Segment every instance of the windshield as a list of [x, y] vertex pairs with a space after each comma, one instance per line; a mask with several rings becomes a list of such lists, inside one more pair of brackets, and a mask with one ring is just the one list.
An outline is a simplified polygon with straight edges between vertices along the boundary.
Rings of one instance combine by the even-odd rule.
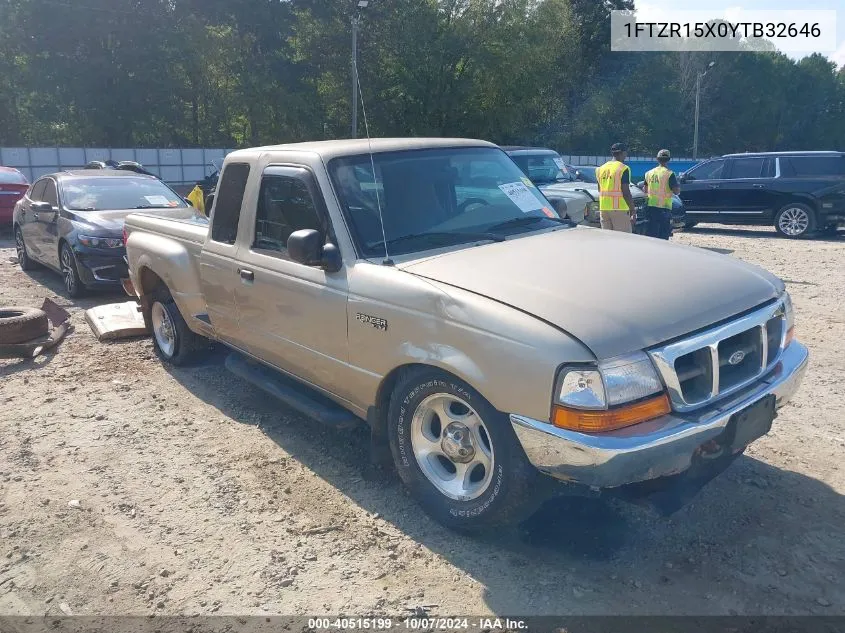
[[398, 255], [479, 240], [499, 240], [508, 235], [560, 225], [561, 220], [551, 204], [519, 170], [503, 151], [495, 148], [439, 148], [428, 150], [413, 150], [376, 154], [372, 156], [376, 174], [374, 179], [370, 155], [337, 158], [328, 163], [331, 177], [362, 254], [367, 257], [385, 256], [379, 212], [381, 206], [389, 254]]
[[95, 210], [117, 210], [186, 207], [186, 203], [172, 190], [159, 180], [151, 178], [117, 177], [105, 177], [63, 180], [61, 193], [65, 208], [76, 211]]
[[560, 156], [552, 152], [543, 152], [534, 154], [526, 153], [512, 154], [511, 158], [519, 167], [535, 184], [547, 184], [555, 182], [570, 182], [575, 180], [574, 175]]
[[570, 170], [580, 172], [580, 181], [596, 184], [597, 182], [595, 173], [597, 168], [594, 166], [587, 165], [585, 166], [570, 166]]

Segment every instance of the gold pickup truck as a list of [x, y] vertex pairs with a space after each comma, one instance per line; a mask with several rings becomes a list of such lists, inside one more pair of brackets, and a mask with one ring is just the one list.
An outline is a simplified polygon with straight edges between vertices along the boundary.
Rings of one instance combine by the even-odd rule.
[[565, 483], [559, 488], [586, 493], [652, 494], [688, 481], [704, 482], [726, 467], [751, 442], [769, 431], [777, 411], [797, 389], [809, 359], [806, 348], [794, 338], [793, 309], [782, 282], [764, 270], [712, 252], [644, 237], [575, 226], [563, 218], [502, 150], [488, 142], [462, 139], [379, 139], [327, 141], [240, 150], [226, 157], [209, 220], [185, 208], [131, 214], [126, 221], [126, 248], [132, 288], [142, 303], [158, 353], [167, 363], [182, 364], [209, 338], [231, 347], [228, 368], [319, 422], [337, 426], [366, 422], [377, 446], [388, 446], [398, 474], [424, 509], [448, 526], [466, 530], [513, 522], [531, 509], [544, 474]]

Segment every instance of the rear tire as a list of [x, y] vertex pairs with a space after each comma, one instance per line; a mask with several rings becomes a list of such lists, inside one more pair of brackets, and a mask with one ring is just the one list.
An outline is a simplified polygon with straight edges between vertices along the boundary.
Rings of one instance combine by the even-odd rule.
[[816, 229], [816, 221], [815, 212], [808, 205], [801, 203], [789, 203], [779, 210], [775, 216], [774, 225], [778, 233], [790, 239], [799, 239], [811, 235]]
[[153, 336], [153, 342], [156, 353], [163, 362], [176, 366], [184, 366], [195, 360], [199, 351], [207, 347], [207, 340], [189, 329], [176, 304], [168, 290], [164, 288], [157, 291], [151, 305], [150, 312], [150, 324]]
[[477, 532], [498, 526], [515, 524], [535, 510], [543, 499], [536, 489], [535, 483], [540, 474], [528, 461], [506, 415], [498, 411], [469, 385], [439, 370], [425, 369], [407, 373], [397, 385], [392, 395], [388, 412], [388, 436], [395, 465], [400, 477], [414, 498], [430, 516], [447, 527], [464, 532]]
[[32, 270], [36, 268], [36, 264], [29, 256], [21, 230], [19, 226], [16, 226], [14, 231], [16, 248], [16, 253], [21, 270], [26, 271]]

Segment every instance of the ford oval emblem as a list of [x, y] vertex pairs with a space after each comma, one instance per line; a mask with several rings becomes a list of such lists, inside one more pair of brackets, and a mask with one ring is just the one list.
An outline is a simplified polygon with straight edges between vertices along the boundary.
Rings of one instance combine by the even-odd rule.
[[744, 351], [738, 350], [731, 355], [728, 360], [728, 363], [733, 366], [740, 364], [744, 359], [746, 355]]

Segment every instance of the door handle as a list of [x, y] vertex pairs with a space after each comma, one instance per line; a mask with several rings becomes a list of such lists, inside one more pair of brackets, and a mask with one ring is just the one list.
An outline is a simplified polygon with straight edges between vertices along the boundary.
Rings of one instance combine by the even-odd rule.
[[242, 280], [249, 281], [254, 281], [254, 272], [250, 270], [244, 269], [239, 269], [239, 273]]
[[712, 189], [718, 189], [719, 187], [719, 185], [709, 185], [709, 188]]
[[764, 189], [765, 187], [765, 185], [761, 184], [753, 184], [752, 187], [756, 189]]

